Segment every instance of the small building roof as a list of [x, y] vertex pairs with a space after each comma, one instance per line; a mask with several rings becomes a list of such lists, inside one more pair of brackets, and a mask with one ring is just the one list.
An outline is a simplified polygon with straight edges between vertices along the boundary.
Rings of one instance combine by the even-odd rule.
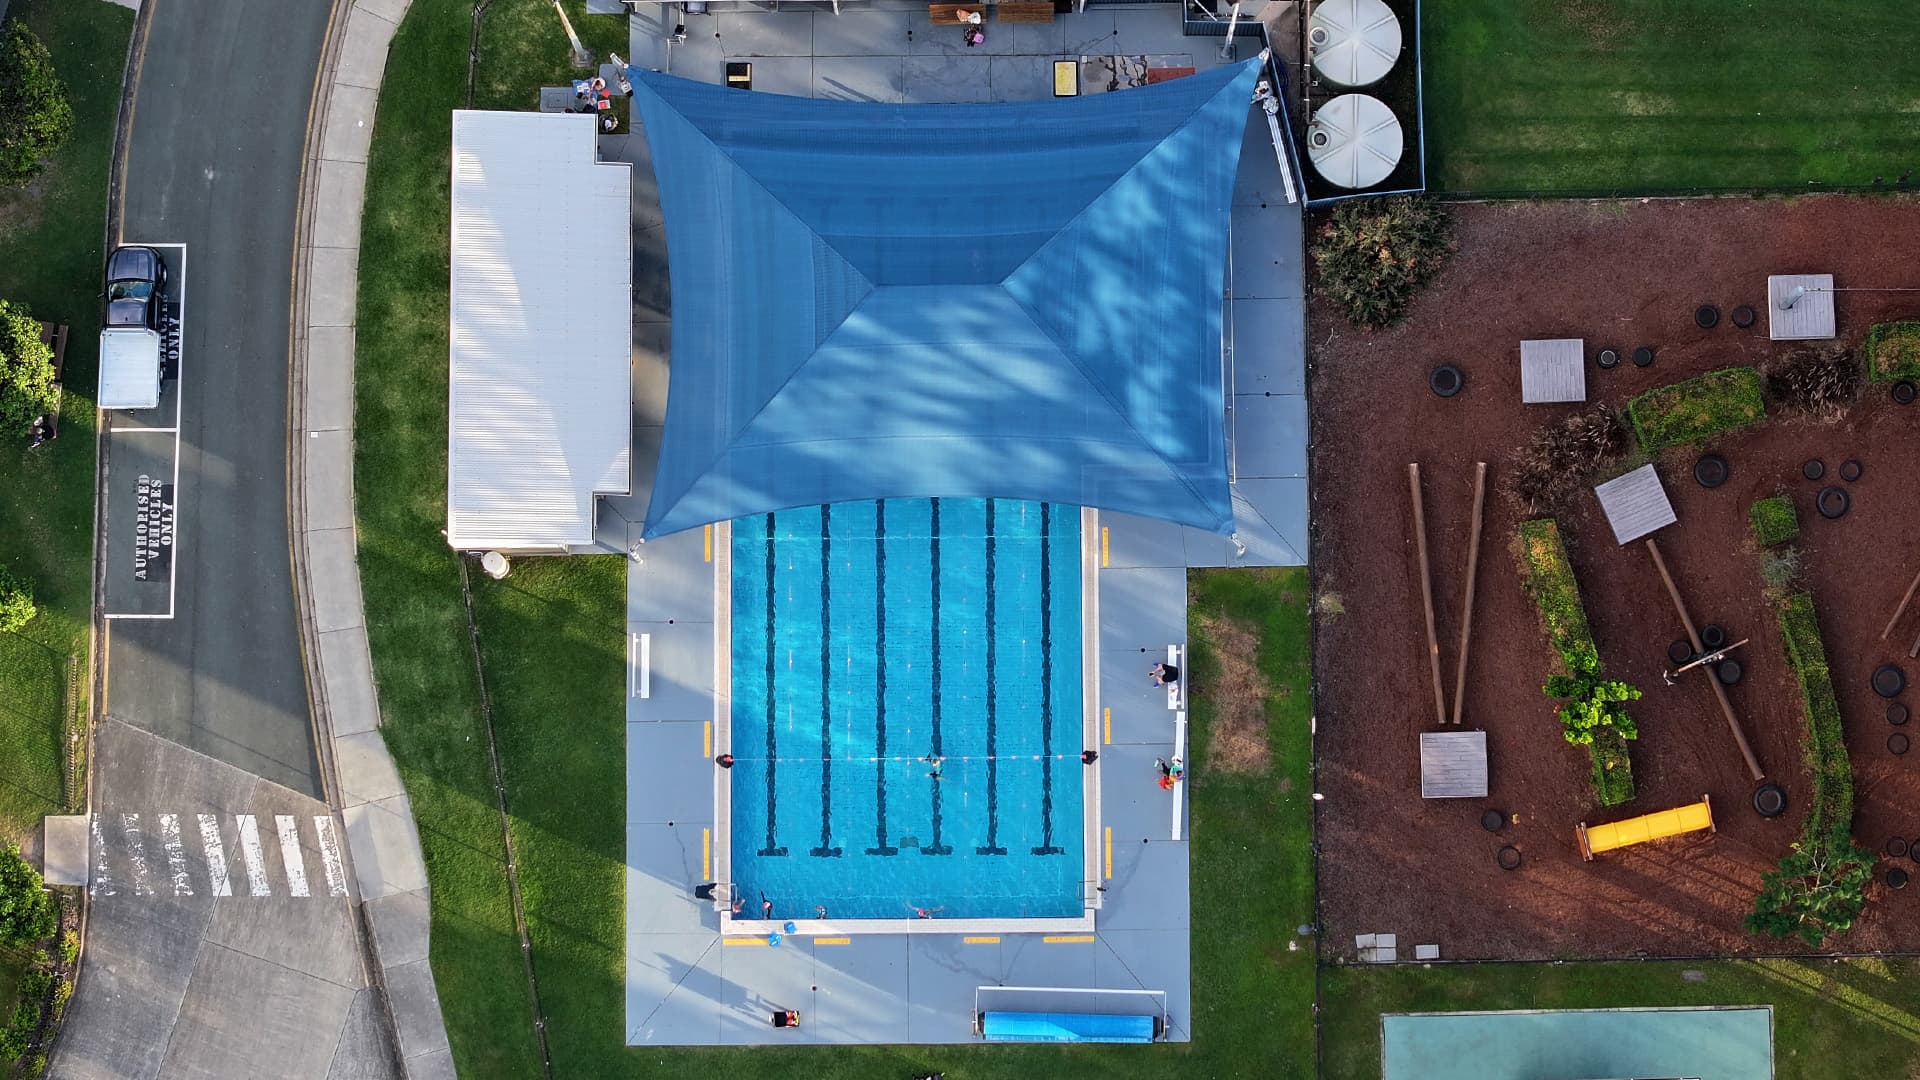
[[1524, 404], [1582, 402], [1586, 400], [1584, 339], [1522, 340], [1521, 347], [1521, 367], [1522, 399]]
[[[1771, 340], [1821, 340], [1835, 338], [1837, 330], [1833, 293], [1834, 279], [1830, 274], [1772, 275], [1767, 278], [1769, 329]], [[1790, 298], [1793, 304], [1788, 309], [1782, 307]], [[1796, 290], [1806, 290], [1796, 296]]]
[[1626, 544], [1677, 522], [1677, 517], [1653, 465], [1649, 464], [1596, 486], [1595, 490], [1619, 544]]
[[456, 549], [551, 549], [590, 545], [594, 534], [595, 496], [629, 492], [631, 433], [631, 223], [629, 165], [597, 162], [596, 119], [593, 115], [454, 111], [452, 144], [449, 429], [447, 538]]
[[1421, 792], [1423, 798], [1485, 797], [1488, 793], [1488, 773], [1485, 731], [1423, 732], [1420, 736]]

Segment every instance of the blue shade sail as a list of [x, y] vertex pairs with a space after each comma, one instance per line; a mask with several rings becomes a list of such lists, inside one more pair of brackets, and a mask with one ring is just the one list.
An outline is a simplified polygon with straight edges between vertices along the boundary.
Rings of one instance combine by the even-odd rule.
[[674, 314], [666, 428], [644, 534], [650, 538], [705, 524], [793, 507], [890, 497], [1001, 497], [1126, 511], [1225, 533], [1232, 531], [1221, 358], [1221, 317], [1232, 189], [1258, 60], [1156, 85], [1077, 98], [994, 105], [898, 105], [825, 101], [746, 92], [630, 68], [664, 210]]

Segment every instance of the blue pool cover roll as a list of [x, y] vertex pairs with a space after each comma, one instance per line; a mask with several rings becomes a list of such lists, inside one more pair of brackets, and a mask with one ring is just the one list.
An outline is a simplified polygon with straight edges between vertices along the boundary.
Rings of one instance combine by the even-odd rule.
[[731, 89], [630, 68], [664, 210], [672, 301], [671, 375], [662, 449], [644, 532], [648, 538], [773, 510], [881, 497], [1005, 497], [1127, 511], [1226, 533], [1232, 530], [1222, 369], [1222, 312], [1232, 191], [1258, 60], [1157, 84], [1085, 97], [988, 105], [903, 105], [806, 99]]
[[1006, 1012], [986, 1011], [983, 1016], [982, 1033], [986, 1041], [1011, 1042], [1095, 1042], [1150, 1043], [1154, 1038], [1154, 1017], [1150, 1015]]

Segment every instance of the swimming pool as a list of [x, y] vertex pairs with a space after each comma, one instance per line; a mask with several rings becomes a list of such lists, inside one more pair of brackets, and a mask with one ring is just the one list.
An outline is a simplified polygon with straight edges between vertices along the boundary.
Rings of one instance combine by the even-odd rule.
[[810, 918], [823, 906], [832, 920], [908, 918], [923, 907], [944, 918], [1054, 918], [1084, 914], [1081, 513], [1077, 508], [1014, 500], [937, 499], [844, 503], [739, 519], [730, 529], [730, 772], [730, 874], [756, 918], [761, 894], [773, 902], [775, 919]]

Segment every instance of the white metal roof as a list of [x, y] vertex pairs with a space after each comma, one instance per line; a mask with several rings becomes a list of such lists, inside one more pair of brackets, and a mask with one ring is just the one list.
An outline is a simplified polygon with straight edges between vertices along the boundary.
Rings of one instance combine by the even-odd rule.
[[629, 492], [631, 432], [631, 298], [630, 169], [626, 163], [598, 163], [594, 115], [457, 111], [453, 112], [448, 497], [448, 540], [454, 548], [519, 550], [585, 545], [593, 542], [595, 495]]

